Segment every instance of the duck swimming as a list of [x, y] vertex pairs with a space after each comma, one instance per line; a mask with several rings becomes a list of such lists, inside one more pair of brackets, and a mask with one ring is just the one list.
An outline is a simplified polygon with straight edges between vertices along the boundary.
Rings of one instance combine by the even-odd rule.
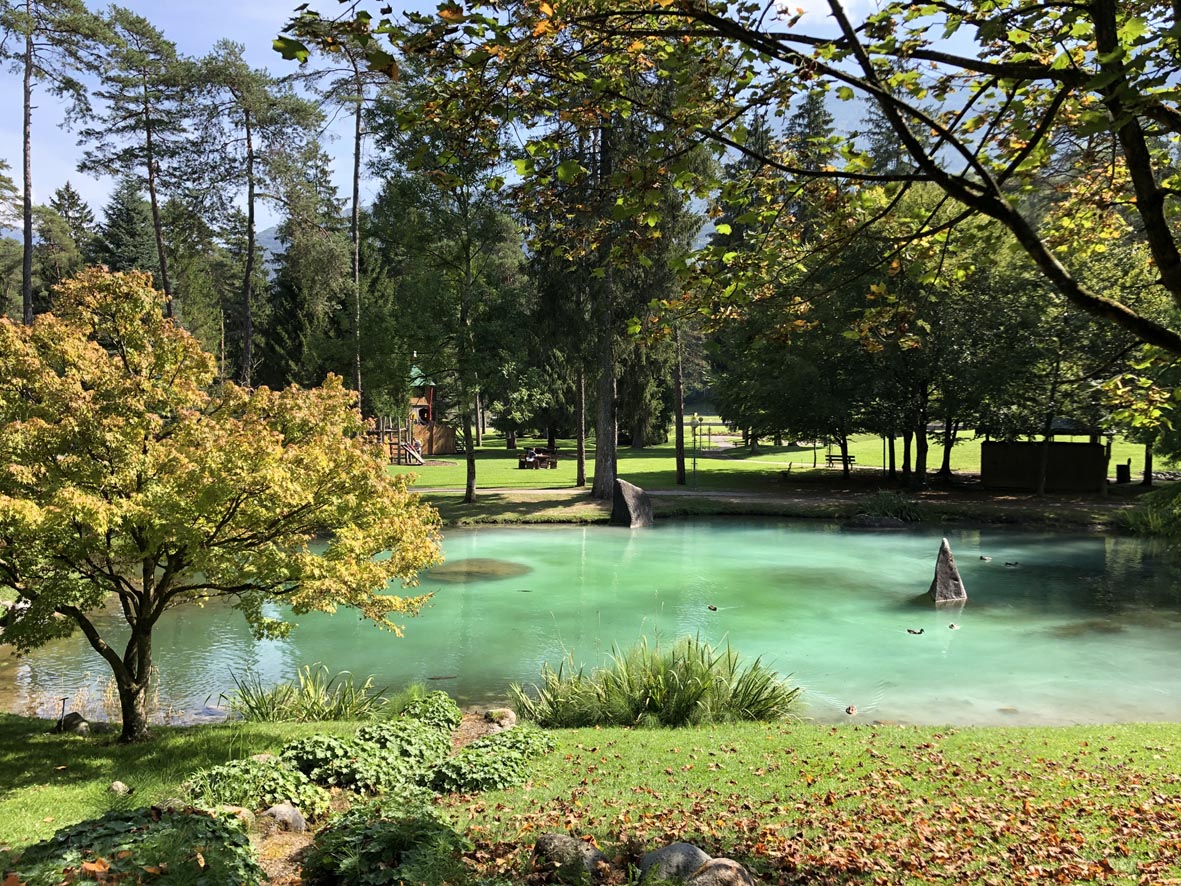
[[913, 635], [920, 635], [924, 633], [925, 629], [921, 628], [916, 630], [916, 629], [907, 628], [907, 633]]

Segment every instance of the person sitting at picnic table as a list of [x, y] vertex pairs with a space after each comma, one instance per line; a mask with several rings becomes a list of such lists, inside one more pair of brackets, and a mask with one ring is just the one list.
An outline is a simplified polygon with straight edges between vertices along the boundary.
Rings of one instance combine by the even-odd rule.
[[534, 468], [536, 467], [537, 454], [534, 448], [530, 447], [526, 449], [525, 459], [529, 467]]

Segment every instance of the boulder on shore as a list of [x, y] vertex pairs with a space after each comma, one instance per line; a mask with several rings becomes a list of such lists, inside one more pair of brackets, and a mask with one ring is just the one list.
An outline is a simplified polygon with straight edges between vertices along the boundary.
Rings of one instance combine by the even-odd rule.
[[711, 857], [697, 846], [682, 842], [676, 842], [658, 849], [647, 852], [640, 858], [639, 869], [642, 876], [652, 870], [656, 879], [687, 879], [709, 861]]
[[653, 525], [653, 512], [650, 498], [643, 489], [625, 480], [615, 478], [612, 508], [609, 524], [634, 528], [647, 527]]
[[928, 592], [929, 597], [937, 604], [950, 603], [961, 603], [967, 600], [967, 595], [947, 539], [943, 538], [941, 544], [935, 568], [935, 573]]

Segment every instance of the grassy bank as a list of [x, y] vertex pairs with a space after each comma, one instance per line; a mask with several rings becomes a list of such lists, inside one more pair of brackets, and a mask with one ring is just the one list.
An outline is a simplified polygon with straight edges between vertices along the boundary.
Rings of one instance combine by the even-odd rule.
[[631, 836], [646, 845], [682, 839], [749, 864], [765, 882], [836, 883], [964, 882], [1003, 883], [1099, 881], [1169, 883], [1181, 874], [1181, 777], [1173, 764], [1181, 736], [1175, 725], [1036, 728], [943, 729], [875, 726], [749, 725], [694, 731], [585, 730], [560, 733], [559, 751], [543, 760], [530, 787], [451, 804], [483, 835], [491, 858], [519, 858], [521, 835], [564, 829], [609, 843]]
[[[712, 854], [736, 857], [770, 882], [842, 883], [1087, 881], [1166, 883], [1181, 875], [1181, 782], [1174, 763], [1181, 738], [1176, 725], [961, 729], [850, 724], [837, 728], [801, 723], [726, 726], [695, 730], [598, 729], [557, 731], [557, 750], [540, 760], [529, 783], [517, 789], [443, 801], [453, 821], [478, 841], [472, 859], [482, 873], [520, 870], [538, 832], [556, 830], [593, 838], [608, 846], [630, 837], [647, 846], [679, 838], [697, 843]], [[282, 725], [244, 724], [165, 729], [151, 745], [117, 746], [104, 736], [83, 739], [46, 735], [47, 722], [0, 716], [0, 844], [21, 845], [118, 805], [144, 805], [167, 798], [195, 769], [278, 747], [293, 737], [319, 731], [346, 733], [354, 724]], [[137, 789], [130, 798], [117, 798], [106, 789], [115, 778]]]

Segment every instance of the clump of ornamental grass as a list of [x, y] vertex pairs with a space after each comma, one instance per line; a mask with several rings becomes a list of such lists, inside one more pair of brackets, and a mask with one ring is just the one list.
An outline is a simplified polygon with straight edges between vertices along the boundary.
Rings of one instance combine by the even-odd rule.
[[790, 715], [801, 693], [757, 659], [747, 664], [728, 645], [719, 650], [695, 637], [682, 639], [667, 647], [644, 640], [624, 652], [614, 647], [607, 664], [588, 673], [568, 656], [556, 669], [544, 664], [540, 682], [526, 689], [515, 683], [510, 689], [520, 716], [544, 727], [571, 728], [600, 725], [662, 727], [675, 727], [725, 722], [779, 720]]

